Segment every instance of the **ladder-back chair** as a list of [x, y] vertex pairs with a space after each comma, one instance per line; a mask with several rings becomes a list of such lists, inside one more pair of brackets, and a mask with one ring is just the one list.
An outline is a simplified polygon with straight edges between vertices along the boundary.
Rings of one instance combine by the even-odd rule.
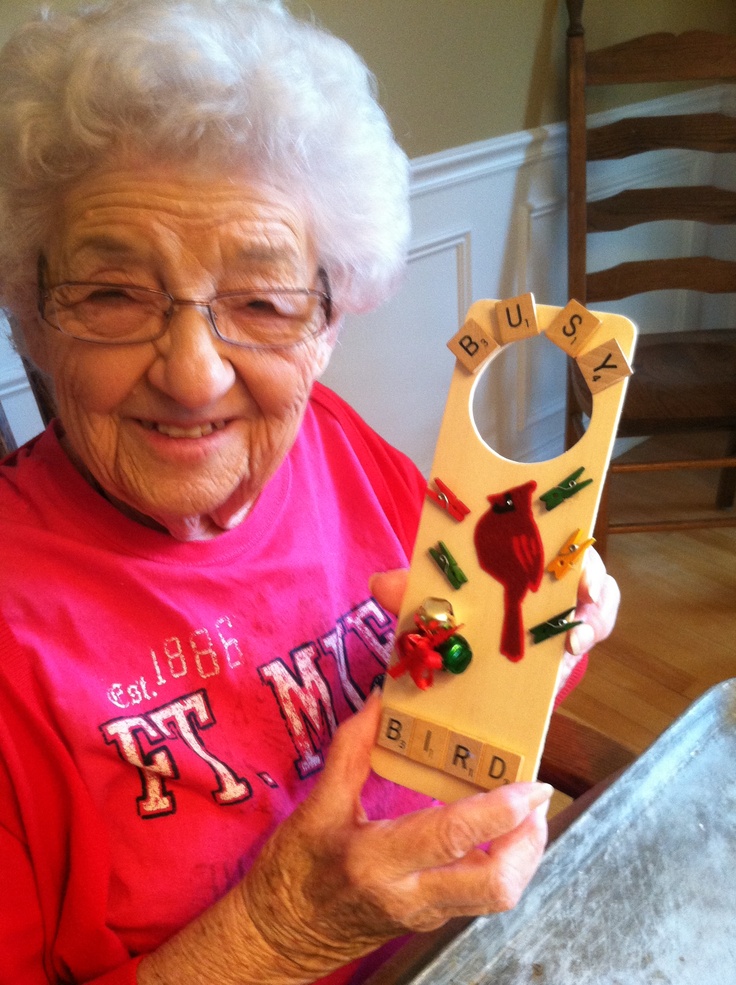
[[[586, 117], [586, 90], [592, 86], [691, 81], [736, 80], [736, 37], [697, 31], [680, 34], [652, 34], [594, 51], [586, 51], [582, 16], [583, 0], [568, 0], [568, 294], [594, 310], [597, 302], [611, 301], [655, 290], [683, 289], [711, 293], [736, 293], [736, 261], [701, 256], [630, 260], [604, 270], [587, 271], [587, 235], [622, 230], [642, 223], [666, 220], [736, 225], [736, 192], [710, 186], [627, 189], [605, 199], [589, 202], [586, 190], [587, 163], [676, 148], [688, 151], [736, 152], [736, 119], [719, 113], [646, 117], [637, 115], [588, 131]], [[595, 533], [600, 551], [605, 554], [608, 533], [736, 525], [733, 507], [736, 488], [736, 326], [705, 330], [694, 324], [685, 331], [650, 331], [642, 324], [618, 436], [629, 437], [721, 431], [727, 435], [722, 456], [705, 459], [682, 455], [672, 460], [612, 464], [611, 473], [700, 468], [717, 469], [721, 473], [711, 516], [612, 524], [609, 519], [609, 484], [605, 488]], [[568, 447], [580, 438], [591, 403], [587, 389], [571, 364], [569, 368], [566, 437]]]

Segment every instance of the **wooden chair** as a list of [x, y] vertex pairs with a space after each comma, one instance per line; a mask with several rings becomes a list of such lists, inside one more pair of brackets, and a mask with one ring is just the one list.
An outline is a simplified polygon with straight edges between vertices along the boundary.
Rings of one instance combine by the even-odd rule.
[[[736, 292], [736, 262], [698, 256], [625, 262], [603, 271], [586, 272], [587, 233], [601, 234], [659, 220], [736, 224], [736, 192], [707, 187], [628, 189], [601, 201], [586, 201], [586, 162], [623, 158], [648, 151], [679, 148], [689, 151], [736, 152], [736, 119], [719, 114], [650, 117], [637, 116], [587, 131], [586, 122], [586, 88], [593, 86], [723, 79], [736, 80], [736, 38], [699, 31], [680, 35], [654, 34], [586, 53], [582, 16], [583, 0], [567, 0], [568, 14], [568, 295], [595, 309], [596, 302], [611, 301], [654, 290], [683, 289], [715, 293]], [[733, 507], [736, 488], [736, 327], [701, 331], [696, 324], [686, 331], [648, 334], [646, 324], [642, 326], [618, 436], [627, 437], [719, 431], [728, 433], [724, 456], [695, 460], [682, 454], [677, 460], [611, 465], [611, 473], [700, 468], [721, 470], [713, 514], [708, 517], [634, 523], [609, 523], [607, 487], [604, 493], [595, 534], [599, 550], [605, 554], [608, 533], [736, 525]], [[566, 436], [568, 447], [584, 433], [583, 415], [590, 412], [590, 395], [570, 360]]]
[[556, 789], [574, 799], [583, 795], [615, 773], [630, 765], [636, 757], [634, 752], [598, 730], [570, 717], [562, 711], [556, 711], [551, 719], [538, 777], [541, 781], [551, 783]]

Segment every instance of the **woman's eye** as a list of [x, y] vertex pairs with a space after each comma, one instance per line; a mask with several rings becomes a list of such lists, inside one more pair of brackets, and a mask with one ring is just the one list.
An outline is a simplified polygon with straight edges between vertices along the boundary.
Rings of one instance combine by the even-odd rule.
[[274, 299], [267, 296], [263, 296], [257, 295], [231, 299], [230, 308], [231, 313], [235, 316], [245, 317], [276, 317], [282, 314]]
[[123, 288], [111, 287], [101, 287], [93, 290], [86, 294], [84, 301], [94, 303], [105, 303], [121, 301], [134, 301], [135, 299], [130, 292]]
[[269, 313], [276, 313], [274, 302], [267, 298], [252, 298], [247, 305], [248, 310]]

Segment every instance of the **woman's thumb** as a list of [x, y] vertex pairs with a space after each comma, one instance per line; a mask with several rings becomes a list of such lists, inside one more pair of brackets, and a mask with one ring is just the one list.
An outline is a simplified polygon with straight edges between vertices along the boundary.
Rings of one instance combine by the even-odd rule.
[[314, 791], [316, 799], [323, 800], [331, 812], [353, 811], [370, 772], [370, 754], [374, 745], [380, 721], [382, 705], [380, 692], [377, 688], [372, 692], [361, 710], [340, 725], [333, 740], [320, 781]]

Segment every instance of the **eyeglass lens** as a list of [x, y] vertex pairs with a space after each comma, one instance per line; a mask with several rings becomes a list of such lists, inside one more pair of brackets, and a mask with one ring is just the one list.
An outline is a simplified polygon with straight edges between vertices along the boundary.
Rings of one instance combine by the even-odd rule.
[[217, 296], [208, 303], [174, 299], [166, 294], [142, 288], [114, 285], [70, 283], [51, 288], [46, 293], [43, 316], [63, 332], [79, 339], [111, 343], [144, 342], [163, 335], [175, 308], [182, 306], [194, 306], [207, 309], [212, 325], [220, 337], [235, 344], [268, 347], [294, 345], [321, 331], [325, 327], [328, 296], [321, 292], [304, 289], [273, 289], [261, 291], [236, 292]]

